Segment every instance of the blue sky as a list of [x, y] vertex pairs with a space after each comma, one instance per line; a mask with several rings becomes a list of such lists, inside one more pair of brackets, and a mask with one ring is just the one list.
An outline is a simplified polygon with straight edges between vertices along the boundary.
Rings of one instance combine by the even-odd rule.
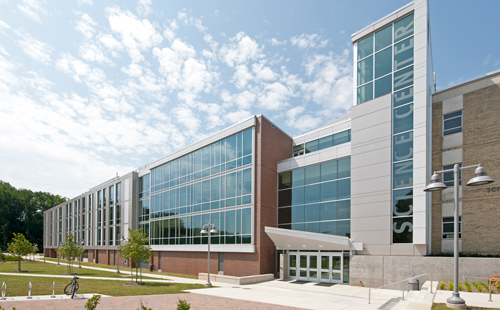
[[[404, 1], [370, 0], [320, 1], [164, 1], [28, 0], [14, 1], [0, 0], [0, 168], [0, 179], [16, 187], [73, 197], [115, 176], [124, 174], [255, 114], [263, 114], [292, 136], [300, 135], [348, 112], [352, 104], [352, 53], [351, 34], [408, 3]], [[500, 1], [491, 0], [475, 1], [434, 0], [430, 2], [433, 54], [438, 90], [462, 83], [500, 69], [500, 40], [495, 36], [500, 24], [497, 14], [500, 10]]]

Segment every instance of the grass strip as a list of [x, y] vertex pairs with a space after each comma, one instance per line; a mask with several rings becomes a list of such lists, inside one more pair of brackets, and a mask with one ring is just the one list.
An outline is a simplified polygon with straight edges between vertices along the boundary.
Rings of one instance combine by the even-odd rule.
[[[25, 270], [29, 273], [36, 274], [61, 275], [65, 275], [68, 271], [66, 265], [58, 265], [49, 263], [45, 263], [37, 261], [23, 261], [21, 265], [21, 270]], [[131, 278], [130, 274], [112, 272], [113, 270], [108, 271], [104, 271], [84, 268], [78, 268], [78, 265], [73, 267], [73, 272], [81, 276], [100, 277], [123, 278]], [[18, 262], [4, 262], [0, 264], [0, 272], [8, 273], [17, 272], [18, 268]], [[143, 274], [143, 279], [154, 279], [144, 275]], [[135, 269], [134, 271], [134, 278], [135, 276]]]
[[[145, 285], [135, 285], [129, 286], [130, 282], [122, 281], [87, 279], [78, 279], [79, 289], [77, 294], [94, 293], [115, 296], [149, 295], [162, 294], [175, 294], [186, 293], [182, 290], [199, 289], [204, 288], [204, 284], [165, 283], [156, 283], [158, 282], [147, 283], [147, 279]], [[55, 281], [55, 295], [64, 294], [64, 287], [70, 283], [71, 279], [64, 279], [45, 277], [3, 276], [1, 281], [7, 283], [7, 287], [6, 296], [28, 296], [28, 292], [29, 282], [32, 281], [32, 290], [31, 295], [52, 295], [53, 282]]]

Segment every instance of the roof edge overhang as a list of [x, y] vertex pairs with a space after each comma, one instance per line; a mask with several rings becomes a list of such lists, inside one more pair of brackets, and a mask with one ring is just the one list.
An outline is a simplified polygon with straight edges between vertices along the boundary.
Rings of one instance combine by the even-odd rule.
[[359, 251], [363, 250], [363, 243], [353, 243], [350, 238], [344, 236], [340, 236], [317, 233], [308, 232], [286, 229], [271, 227], [265, 227], [265, 231], [275, 244], [278, 249], [283, 250], [346, 250], [350, 251], [354, 250]]

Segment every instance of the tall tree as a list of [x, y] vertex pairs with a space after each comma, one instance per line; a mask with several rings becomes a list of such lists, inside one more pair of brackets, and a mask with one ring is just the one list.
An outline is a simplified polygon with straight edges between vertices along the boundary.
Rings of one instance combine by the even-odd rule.
[[23, 234], [19, 233], [18, 234], [14, 233], [14, 238], [13, 238], [11, 243], [8, 244], [8, 251], [11, 255], [18, 256], [19, 260], [18, 261], [18, 271], [21, 272], [21, 266], [22, 256], [32, 253], [34, 246], [27, 240]]
[[149, 259], [152, 255], [151, 251], [151, 247], [149, 245], [149, 237], [143, 232], [142, 228], [133, 231], [129, 228], [129, 237], [124, 244], [120, 246], [120, 255], [124, 258], [128, 258], [131, 263], [131, 280], [133, 283], [133, 264], [136, 268], [136, 283], [138, 278], [138, 267], [140, 263], [145, 261]]
[[0, 244], [3, 250], [7, 249], [5, 248], [10, 236], [14, 233], [23, 233], [30, 242], [38, 244], [42, 247], [43, 243], [43, 212], [57, 205], [66, 201], [66, 199], [58, 195], [42, 192], [35, 192], [25, 189], [16, 189], [8, 183], [0, 181], [0, 233], [2, 237]]
[[61, 256], [66, 258], [68, 261], [68, 273], [72, 274], [73, 272], [73, 261], [78, 257], [84, 252], [84, 248], [78, 244], [73, 235], [69, 234], [66, 238], [65, 242], [62, 245], [58, 250], [58, 252]]

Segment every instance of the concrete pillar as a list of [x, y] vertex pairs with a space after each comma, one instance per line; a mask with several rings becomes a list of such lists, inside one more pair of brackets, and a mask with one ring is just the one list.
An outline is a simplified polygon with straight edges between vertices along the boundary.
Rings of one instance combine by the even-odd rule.
[[288, 254], [284, 253], [280, 254], [280, 279], [287, 279], [289, 274], [288, 258]]

